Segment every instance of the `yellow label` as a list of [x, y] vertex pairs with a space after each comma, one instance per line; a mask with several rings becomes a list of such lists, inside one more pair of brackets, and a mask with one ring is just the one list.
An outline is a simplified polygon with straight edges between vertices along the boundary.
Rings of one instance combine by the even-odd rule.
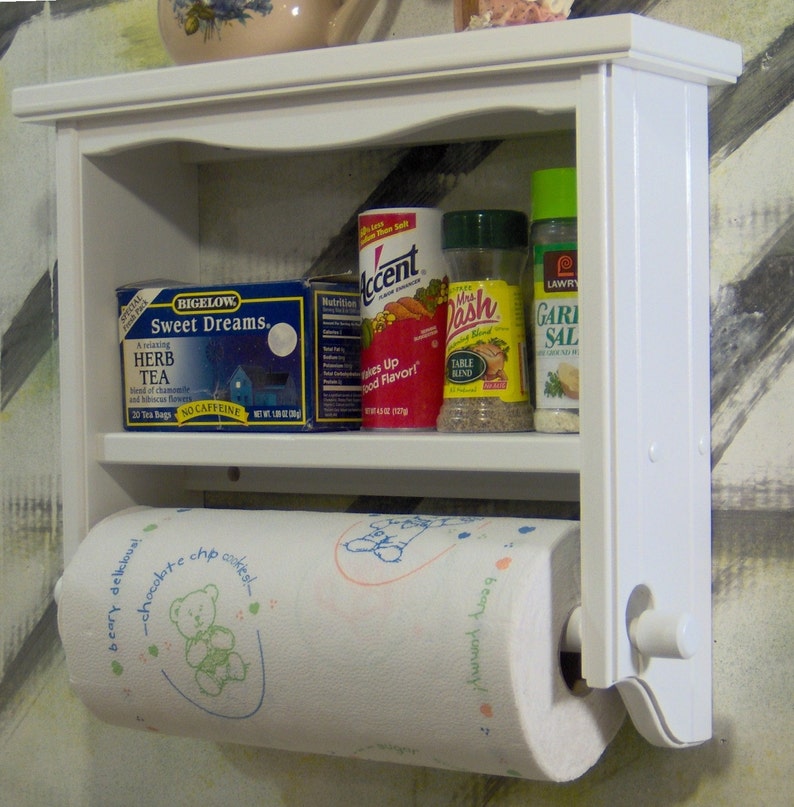
[[182, 424], [197, 418], [207, 419], [216, 417], [222, 420], [230, 420], [242, 423], [248, 423], [248, 413], [244, 407], [229, 401], [217, 400], [201, 400], [182, 405], [177, 408], [175, 414], [178, 423]]
[[527, 401], [528, 395], [525, 329], [521, 291], [519, 287], [499, 280], [454, 282], [449, 285], [444, 398], [497, 397], [507, 403]]

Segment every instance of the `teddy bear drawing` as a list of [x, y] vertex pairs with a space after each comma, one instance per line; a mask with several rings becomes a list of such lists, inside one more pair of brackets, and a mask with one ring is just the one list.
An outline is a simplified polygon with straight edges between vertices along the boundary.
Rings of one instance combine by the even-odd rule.
[[234, 650], [235, 636], [230, 629], [215, 625], [216, 605], [219, 594], [218, 588], [211, 583], [202, 588], [172, 602], [169, 617], [186, 641], [185, 657], [190, 667], [195, 669], [195, 680], [202, 693], [212, 696], [219, 695], [228, 681], [243, 681], [246, 676], [246, 666], [241, 656]]

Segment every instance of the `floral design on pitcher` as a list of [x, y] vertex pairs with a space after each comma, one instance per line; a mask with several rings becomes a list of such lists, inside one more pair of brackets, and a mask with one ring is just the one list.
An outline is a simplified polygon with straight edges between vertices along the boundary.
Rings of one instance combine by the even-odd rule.
[[188, 36], [201, 32], [205, 41], [217, 35], [220, 40], [222, 27], [236, 21], [244, 25], [248, 19], [252, 18], [252, 12], [267, 15], [273, 11], [272, 0], [173, 0], [173, 11], [178, 22]]

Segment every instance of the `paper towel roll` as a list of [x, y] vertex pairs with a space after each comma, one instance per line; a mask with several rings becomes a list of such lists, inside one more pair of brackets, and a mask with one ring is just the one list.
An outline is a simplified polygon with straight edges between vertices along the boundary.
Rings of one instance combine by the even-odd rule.
[[624, 710], [615, 691], [593, 691], [582, 697], [571, 693], [560, 672], [559, 645], [566, 619], [579, 600], [578, 524], [570, 522], [480, 517], [401, 516], [269, 511], [137, 508], [110, 517], [91, 530], [63, 575], [58, 620], [71, 682], [79, 697], [98, 717], [113, 724], [222, 741], [555, 781], [575, 779], [595, 763], [622, 722]]

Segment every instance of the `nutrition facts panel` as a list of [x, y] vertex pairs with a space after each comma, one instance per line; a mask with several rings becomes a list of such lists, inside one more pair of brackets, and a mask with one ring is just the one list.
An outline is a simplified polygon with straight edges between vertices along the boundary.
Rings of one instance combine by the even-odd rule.
[[360, 339], [359, 297], [356, 292], [345, 293], [316, 291], [315, 296], [315, 309], [317, 320], [318, 349], [321, 355], [316, 363], [318, 369], [316, 415], [317, 421], [359, 420], [361, 387], [359, 351], [350, 349], [351, 343], [358, 346]]

